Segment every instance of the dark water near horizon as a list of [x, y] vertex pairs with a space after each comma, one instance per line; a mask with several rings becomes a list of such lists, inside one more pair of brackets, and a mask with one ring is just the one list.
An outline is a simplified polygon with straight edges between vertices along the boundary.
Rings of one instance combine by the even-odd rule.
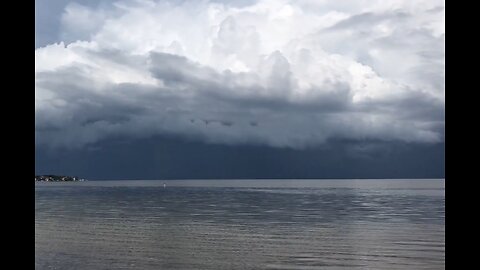
[[445, 269], [445, 180], [231, 180], [214, 181], [208, 180], [172, 181], [96, 181], [69, 183], [35, 183], [35, 269], [294, 269]]

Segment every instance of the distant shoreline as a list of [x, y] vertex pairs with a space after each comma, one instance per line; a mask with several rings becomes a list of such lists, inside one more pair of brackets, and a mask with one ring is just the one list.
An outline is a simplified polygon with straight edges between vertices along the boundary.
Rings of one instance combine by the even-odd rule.
[[81, 182], [86, 181], [85, 179], [74, 176], [53, 175], [36, 175], [35, 178], [35, 182]]

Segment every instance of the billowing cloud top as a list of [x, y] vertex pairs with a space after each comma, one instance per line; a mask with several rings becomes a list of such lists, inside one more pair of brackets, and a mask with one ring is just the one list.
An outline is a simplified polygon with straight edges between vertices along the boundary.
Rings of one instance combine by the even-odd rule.
[[444, 135], [444, 1], [370, 0], [334, 1], [312, 0], [261, 0], [243, 4], [206, 1], [120, 1], [94, 8], [74, 3], [67, 5], [61, 18], [61, 42], [36, 49], [36, 143], [56, 147], [80, 147], [115, 136], [146, 137], [158, 134], [172, 134], [226, 144], [249, 143], [266, 144], [271, 146], [300, 148], [321, 144], [330, 139], [377, 140], [393, 140], [419, 142], [442, 142]]

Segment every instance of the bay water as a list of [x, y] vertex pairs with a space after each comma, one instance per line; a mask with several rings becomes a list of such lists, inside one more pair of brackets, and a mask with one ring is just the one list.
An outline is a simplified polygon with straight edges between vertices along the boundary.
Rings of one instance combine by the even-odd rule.
[[281, 269], [445, 269], [445, 179], [327, 180], [293, 180], [179, 180], [56, 182], [35, 183], [35, 269]]

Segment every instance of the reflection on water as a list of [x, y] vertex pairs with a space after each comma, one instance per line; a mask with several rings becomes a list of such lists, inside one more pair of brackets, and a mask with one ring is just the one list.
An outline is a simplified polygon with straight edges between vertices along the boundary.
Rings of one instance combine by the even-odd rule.
[[419, 189], [410, 183], [407, 187], [392, 187], [389, 183], [372, 188], [360, 188], [358, 183], [343, 182], [343, 187], [314, 187], [303, 185], [284, 187], [285, 183], [246, 187], [202, 186], [175, 185], [171, 181], [165, 189], [162, 182], [135, 185], [119, 182], [71, 183], [44, 183], [36, 185], [35, 250], [36, 269], [342, 269], [346, 268], [369, 269], [445, 269], [445, 209], [444, 180], [438, 188], [419, 182]]

